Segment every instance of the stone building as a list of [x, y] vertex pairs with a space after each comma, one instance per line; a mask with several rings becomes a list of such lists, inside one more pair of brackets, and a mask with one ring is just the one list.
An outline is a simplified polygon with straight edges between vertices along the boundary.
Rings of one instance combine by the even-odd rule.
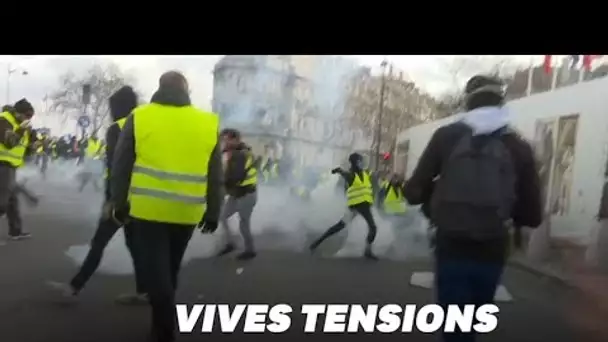
[[272, 153], [278, 157], [287, 154], [298, 164], [325, 167], [333, 165], [355, 149], [369, 149], [369, 141], [365, 140], [360, 131], [351, 128], [350, 121], [345, 118], [344, 99], [339, 96], [328, 96], [340, 93], [340, 83], [344, 75], [334, 75], [340, 65], [344, 65], [345, 75], [349, 64], [329, 56], [226, 56], [217, 63], [214, 69], [214, 88], [212, 105], [215, 112], [219, 113], [223, 125], [239, 128], [247, 137], [247, 141], [253, 146], [256, 153], [264, 153], [264, 145], [273, 146]]

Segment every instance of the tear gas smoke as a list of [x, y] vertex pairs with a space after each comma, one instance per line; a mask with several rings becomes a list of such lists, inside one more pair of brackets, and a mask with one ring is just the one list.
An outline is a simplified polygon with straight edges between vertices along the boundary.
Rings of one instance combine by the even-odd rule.
[[[349, 79], [358, 70], [350, 60], [317, 63], [304, 81], [302, 77], [294, 78], [291, 72], [276, 72], [277, 69], [297, 71], [286, 59], [274, 58], [281, 65], [269, 66], [273, 56], [233, 56], [236, 64], [231, 72], [242, 71], [237, 81], [230, 83], [231, 78], [216, 71], [214, 106], [222, 118], [222, 126], [236, 128], [242, 131], [245, 142], [252, 145], [254, 154], [262, 154], [262, 146], [271, 143], [274, 158], [287, 157], [299, 164], [306, 160], [306, 165], [298, 165], [326, 171], [344, 163], [357, 141], [346, 142], [346, 148], [333, 148], [336, 131], [332, 128], [328, 132], [326, 127], [340, 127], [335, 124], [345, 107]], [[311, 192], [312, 201], [303, 201], [292, 194], [291, 189], [295, 182], [269, 186], [259, 184], [258, 200], [252, 218], [252, 228], [257, 250], [307, 251], [308, 244], [342, 217], [347, 206], [344, 193], [336, 190], [337, 174]], [[380, 257], [399, 259], [427, 256], [429, 252], [426, 236], [427, 222], [413, 207], [406, 222], [394, 228], [392, 223], [374, 212], [378, 230], [373, 251]], [[363, 219], [357, 218], [348, 228], [322, 245], [317, 253], [341, 257], [363, 255], [367, 227]], [[104, 273], [119, 274], [132, 273], [132, 264], [121, 229], [107, 247], [99, 270]], [[195, 232], [184, 257], [185, 263], [193, 259], [211, 257], [224, 245], [223, 227], [219, 227], [214, 235], [205, 235]], [[78, 192], [74, 180], [82, 176], [83, 170], [71, 163], [64, 165], [55, 163], [49, 166], [49, 180]], [[322, 129], [297, 133], [301, 120], [290, 114], [296, 97], [300, 103], [301, 92], [309, 94], [305, 104], [314, 114], [308, 116], [322, 123]], [[103, 195], [100, 191], [94, 201], [89, 192], [82, 199], [90, 202], [90, 212], [87, 217], [92, 231], [98, 220]], [[88, 251], [88, 244], [71, 247], [66, 253], [76, 264], [80, 264]], [[238, 232], [238, 214], [229, 220], [231, 230]], [[70, 214], [67, 209], [57, 215]], [[255, 67], [245, 67], [247, 62]]]

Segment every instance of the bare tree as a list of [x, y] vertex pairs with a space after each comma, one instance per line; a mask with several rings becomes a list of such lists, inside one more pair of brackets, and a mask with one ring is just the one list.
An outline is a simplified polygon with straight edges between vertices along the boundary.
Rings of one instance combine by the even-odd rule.
[[362, 130], [365, 138], [373, 141], [373, 150], [378, 145], [377, 136], [379, 114], [380, 92], [383, 81], [385, 85], [382, 121], [380, 125], [381, 132], [380, 137], [380, 151], [392, 151], [398, 134], [411, 126], [432, 120], [436, 115], [435, 111], [436, 105], [436, 100], [418, 88], [415, 83], [405, 79], [400, 75], [388, 74], [383, 80], [381, 76], [366, 74], [361, 74], [352, 79], [346, 107], [346, 112], [350, 120], [350, 125]]
[[492, 56], [481, 56], [465, 55], [456, 57], [444, 61], [443, 68], [447, 74], [450, 85], [449, 90], [438, 98], [438, 105], [437, 110], [438, 118], [446, 117], [454, 114], [458, 112], [462, 109], [462, 97], [464, 85], [467, 79], [477, 74], [483, 74], [492, 75], [504, 79], [509, 79], [515, 70], [515, 66], [510, 62], [507, 56], [502, 56], [498, 55]]
[[99, 130], [107, 119], [109, 114], [108, 98], [121, 87], [130, 83], [131, 77], [124, 75], [117, 65], [113, 64], [106, 65], [95, 65], [89, 69], [86, 75], [78, 76], [72, 72], [68, 72], [60, 77], [60, 87], [49, 96], [52, 102], [51, 111], [60, 114], [64, 125], [69, 119], [75, 119], [84, 114], [84, 105], [82, 102], [82, 93], [83, 85], [90, 84], [91, 88], [91, 96], [88, 111], [91, 120], [91, 124], [89, 129], [91, 134], [97, 134]]

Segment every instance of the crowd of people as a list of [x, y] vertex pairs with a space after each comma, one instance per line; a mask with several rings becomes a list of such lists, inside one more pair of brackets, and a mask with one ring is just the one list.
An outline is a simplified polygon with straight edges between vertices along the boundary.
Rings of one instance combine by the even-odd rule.
[[[435, 252], [438, 300], [441, 305], [491, 303], [506, 261], [510, 227], [537, 227], [541, 222], [539, 179], [530, 145], [508, 127], [508, 112], [504, 107], [503, 87], [498, 80], [483, 76], [473, 77], [465, 87], [465, 112], [462, 120], [436, 130], [411, 177], [369, 172], [364, 164], [364, 157], [356, 152], [349, 156], [347, 169], [339, 167], [329, 170], [299, 169], [286, 160], [256, 157], [236, 129], [220, 129], [220, 116], [200, 110], [191, 104], [187, 79], [180, 73], [171, 70], [160, 77], [158, 88], [148, 104], [140, 105], [135, 91], [129, 86], [122, 87], [108, 99], [113, 123], [107, 130], [104, 144], [94, 136], [79, 140], [50, 138], [36, 132], [29, 124], [35, 109], [24, 99], [3, 110], [0, 120], [0, 214], [7, 214], [11, 239], [18, 240], [29, 237], [15, 216], [20, 188], [15, 179], [16, 170], [24, 164], [30, 154], [42, 164], [49, 158], [105, 160], [104, 204], [88, 255], [71, 281], [50, 283], [67, 298], [76, 299], [99, 265], [105, 248], [119, 228], [124, 228], [126, 246], [131, 255], [135, 272], [135, 290], [118, 298], [122, 304], [150, 304], [152, 315], [151, 341], [175, 341], [175, 298], [181, 262], [191, 237], [197, 229], [204, 234], [212, 234], [221, 226], [227, 240], [218, 256], [229, 254], [237, 248], [228, 223], [229, 218], [237, 214], [245, 249], [236, 257], [242, 261], [256, 258], [257, 252], [251, 230], [251, 216], [258, 200], [258, 187], [289, 183], [293, 195], [306, 202], [314, 188], [334, 174], [341, 176], [336, 188], [347, 197], [344, 216], [310, 244], [309, 249], [313, 253], [323, 241], [346, 228], [359, 215], [368, 225], [364, 258], [378, 260], [373, 250], [377, 229], [373, 207], [397, 226], [405, 225], [406, 213], [415, 205], [420, 205], [434, 232], [432, 247]], [[458, 331], [444, 334], [444, 341], [475, 341], [474, 333]]]

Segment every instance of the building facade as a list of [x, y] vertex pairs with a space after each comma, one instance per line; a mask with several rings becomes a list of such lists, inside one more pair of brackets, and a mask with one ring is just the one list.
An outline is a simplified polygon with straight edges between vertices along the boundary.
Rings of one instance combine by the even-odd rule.
[[[328, 167], [343, 159], [355, 149], [369, 149], [370, 145], [360, 130], [353, 129], [345, 113], [340, 84], [349, 72], [350, 63], [329, 56], [226, 56], [217, 63], [214, 70], [213, 110], [220, 115], [223, 125], [239, 128], [257, 153], [264, 153], [266, 144], [273, 147], [268, 152], [279, 158], [287, 154], [296, 164], [323, 167]], [[339, 76], [336, 72], [342, 64], [342, 71]]]

